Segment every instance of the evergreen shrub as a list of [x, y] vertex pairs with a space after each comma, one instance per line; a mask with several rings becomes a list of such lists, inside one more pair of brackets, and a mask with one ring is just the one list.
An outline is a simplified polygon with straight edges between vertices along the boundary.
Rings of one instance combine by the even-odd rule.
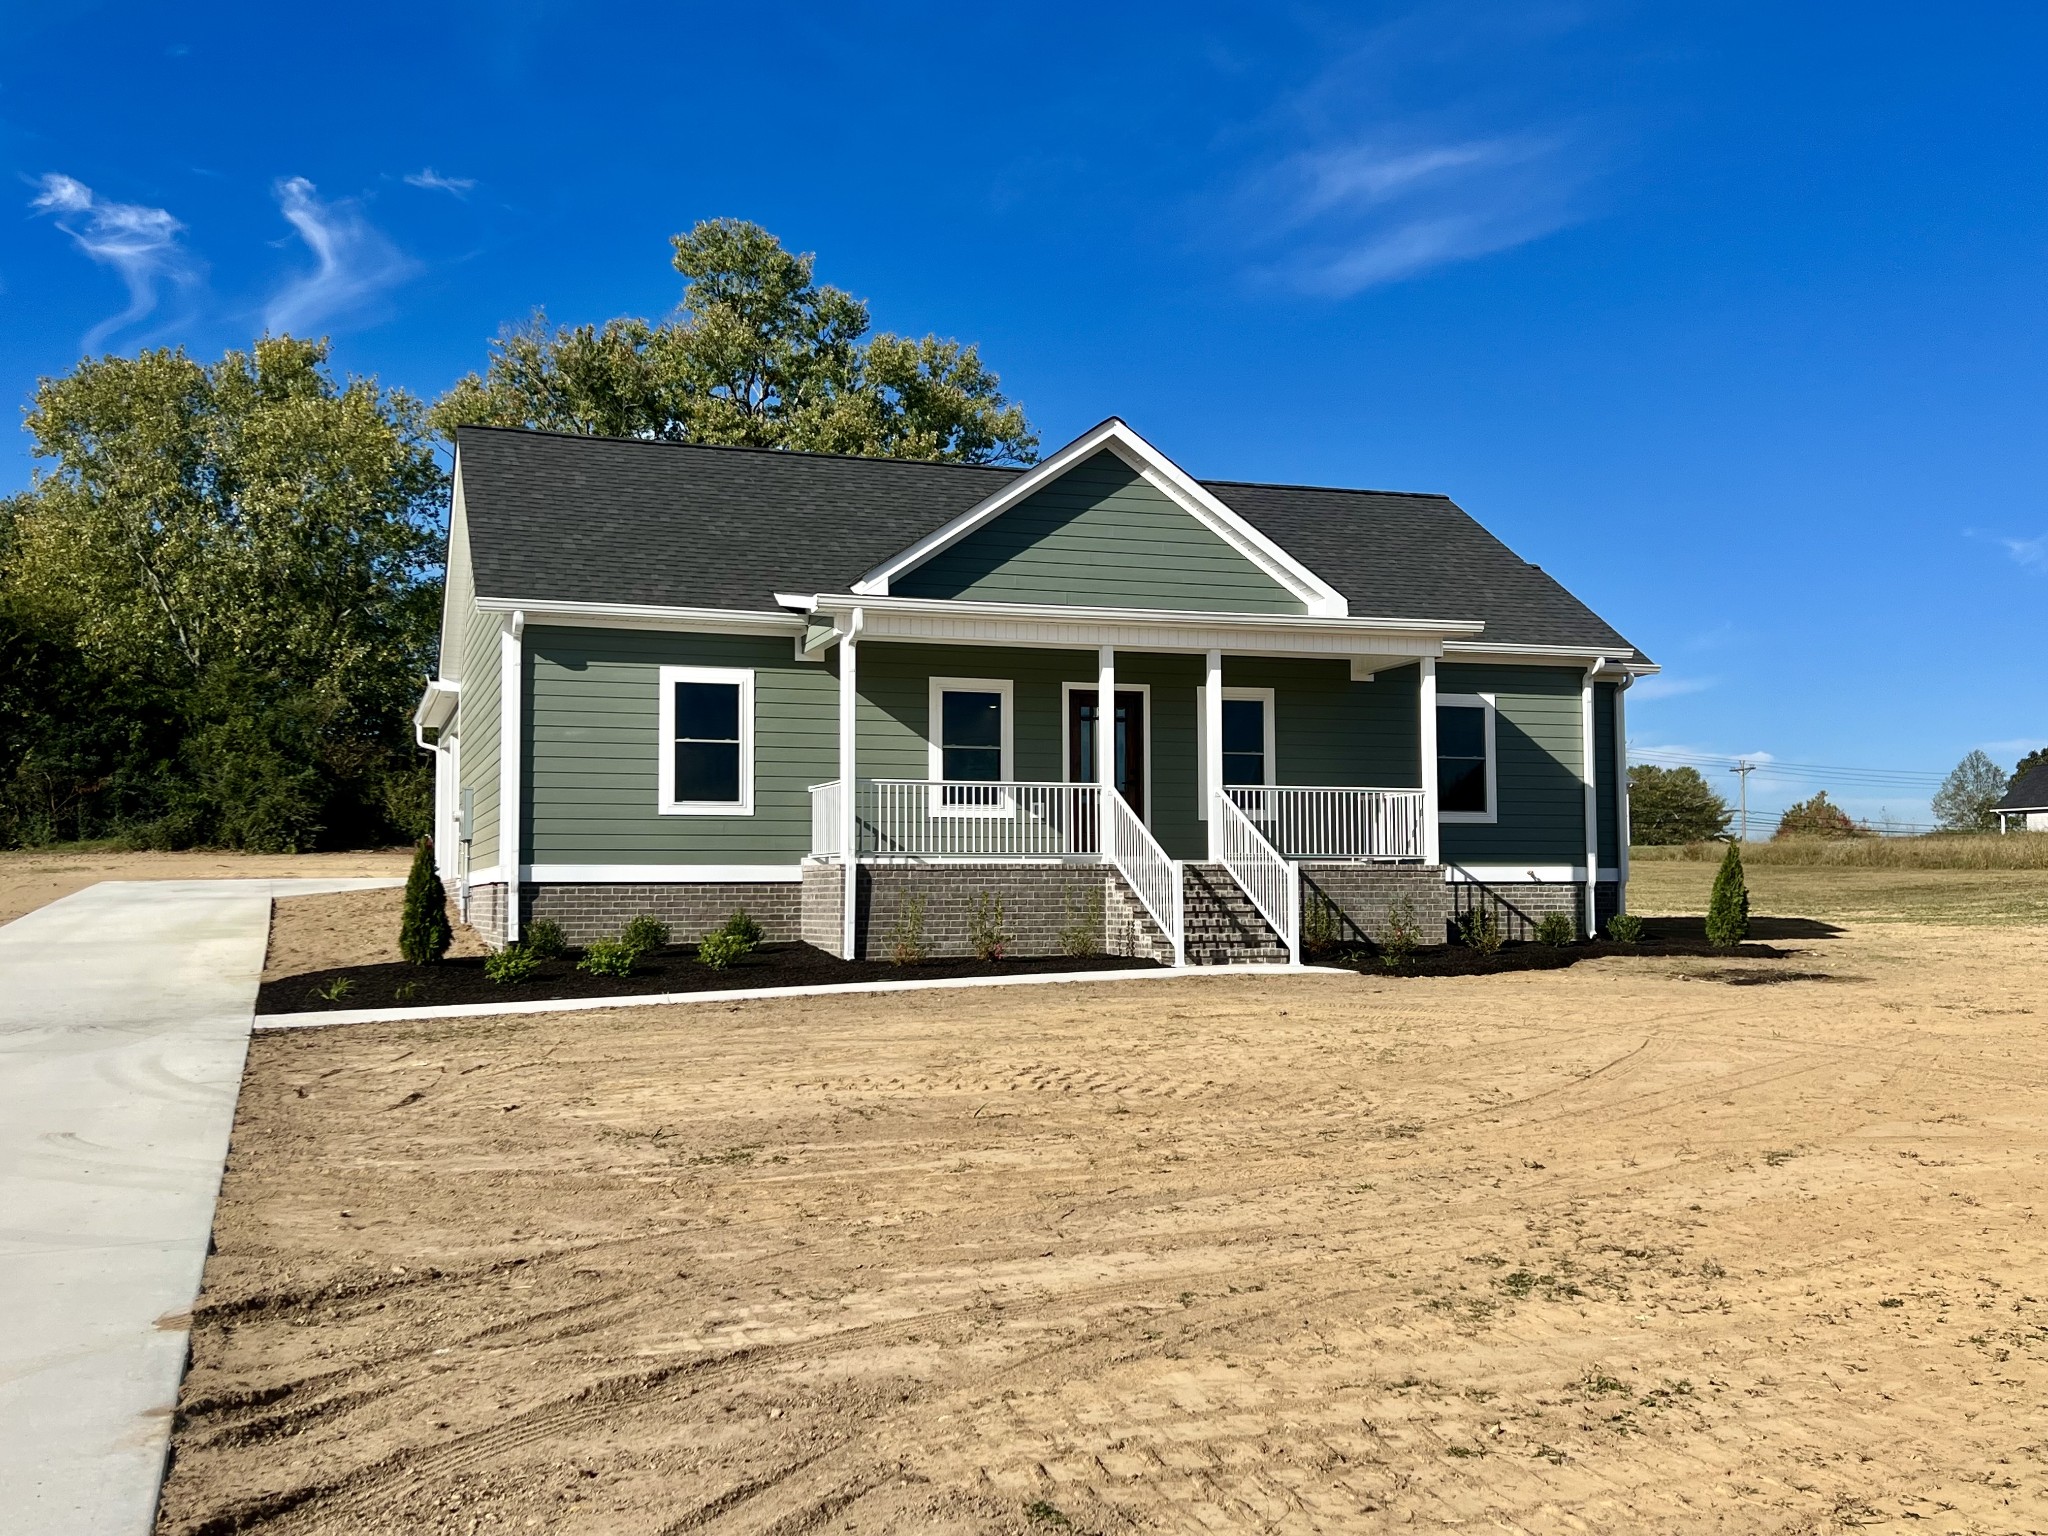
[[1537, 927], [1535, 935], [1537, 942], [1553, 947], [1566, 947], [1577, 940], [1577, 926], [1573, 918], [1566, 913], [1554, 911], [1544, 915]]
[[526, 924], [522, 943], [524, 948], [538, 960], [543, 961], [561, 958], [568, 950], [567, 938], [558, 922], [541, 917]]
[[1750, 905], [1739, 844], [1729, 843], [1712, 887], [1705, 927], [1708, 941], [1718, 947], [1734, 947], [1742, 942], [1748, 934]]
[[434, 866], [431, 839], [423, 838], [418, 841], [405, 889], [399, 946], [403, 960], [416, 965], [439, 963], [453, 940], [447, 916], [445, 888]]
[[488, 955], [484, 963], [484, 970], [488, 979], [499, 985], [517, 984], [531, 979], [540, 968], [541, 958], [521, 943], [507, 945]]

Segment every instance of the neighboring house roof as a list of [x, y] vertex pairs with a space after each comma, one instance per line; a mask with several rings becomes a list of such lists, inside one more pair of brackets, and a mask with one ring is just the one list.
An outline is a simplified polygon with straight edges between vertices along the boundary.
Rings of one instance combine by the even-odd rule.
[[[491, 599], [776, 610], [775, 593], [845, 592], [864, 574], [1006, 486], [1019, 469], [590, 437], [466, 426], [457, 435], [475, 592]], [[1355, 616], [1483, 620], [1481, 643], [1629, 650], [1629, 642], [1546, 573], [1515, 555], [1446, 496], [1209, 480], [1202, 487], [1343, 594]]]
[[2048, 810], [2048, 762], [2035, 766], [2012, 781], [2006, 793], [1991, 809], [1998, 811]]

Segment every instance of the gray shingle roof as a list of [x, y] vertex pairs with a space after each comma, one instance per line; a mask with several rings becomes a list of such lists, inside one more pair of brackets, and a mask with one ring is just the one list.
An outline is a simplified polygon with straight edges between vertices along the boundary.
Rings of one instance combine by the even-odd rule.
[[[561, 435], [465, 426], [457, 436], [476, 592], [493, 598], [773, 610], [775, 592], [845, 591], [868, 570], [997, 491], [1022, 470]], [[1344, 594], [1356, 616], [1483, 620], [1482, 642], [1625, 649], [1629, 643], [1546, 573], [1522, 560], [1444, 496], [1207, 481], [1207, 489]]]
[[2006, 793], [1994, 806], [1993, 810], [2031, 810], [2048, 809], [2048, 762], [2035, 766], [2013, 780]]

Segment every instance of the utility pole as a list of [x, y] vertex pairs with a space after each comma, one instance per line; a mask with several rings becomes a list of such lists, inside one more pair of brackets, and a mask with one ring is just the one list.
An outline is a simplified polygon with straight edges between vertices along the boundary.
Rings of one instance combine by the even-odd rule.
[[1739, 776], [1740, 831], [1738, 841], [1747, 844], [1747, 776], [1756, 770], [1756, 765], [1745, 760], [1738, 760], [1738, 765], [1728, 771]]

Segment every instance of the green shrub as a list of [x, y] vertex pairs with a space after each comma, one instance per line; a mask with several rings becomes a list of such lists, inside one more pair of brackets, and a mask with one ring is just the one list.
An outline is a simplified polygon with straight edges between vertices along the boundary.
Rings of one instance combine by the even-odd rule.
[[517, 984], [531, 979], [538, 970], [541, 963], [540, 957], [521, 944], [516, 943], [507, 945], [487, 955], [484, 964], [484, 971], [489, 980], [500, 985]]
[[643, 952], [619, 939], [594, 939], [586, 946], [577, 968], [589, 974], [611, 977], [623, 977], [630, 974]]
[[1078, 918], [1074, 915], [1067, 897], [1063, 894], [1062, 903], [1064, 922], [1057, 936], [1060, 952], [1071, 958], [1091, 958], [1101, 954], [1104, 922], [1104, 897], [1098, 888], [1087, 899]]
[[524, 948], [538, 960], [545, 961], [561, 958], [569, 949], [562, 927], [552, 919], [540, 918], [526, 923], [522, 941]]
[[1537, 927], [1535, 935], [1537, 942], [1554, 947], [1564, 947], [1573, 944], [1577, 938], [1577, 925], [1573, 918], [1566, 913], [1554, 911], [1544, 915]]
[[430, 839], [421, 838], [417, 844], [405, 888], [399, 945], [402, 957], [414, 965], [439, 963], [452, 942], [452, 932], [447, 918], [445, 889], [435, 869]]
[[757, 947], [743, 935], [721, 928], [706, 936], [698, 945], [697, 958], [708, 967], [721, 970], [728, 968], [743, 959]]
[[1317, 955], [1326, 954], [1337, 947], [1343, 935], [1341, 915], [1334, 903], [1320, 891], [1310, 890], [1305, 893], [1302, 911], [1302, 944], [1306, 952]]
[[1501, 927], [1491, 907], [1482, 900], [1460, 920], [1460, 931], [1464, 944], [1483, 955], [1492, 955], [1500, 949], [1503, 939]]
[[1607, 932], [1610, 939], [1620, 944], [1636, 944], [1643, 937], [1644, 927], [1641, 917], [1631, 913], [1617, 913], [1607, 923]]
[[893, 963], [902, 966], [921, 962], [929, 957], [929, 949], [924, 930], [926, 899], [922, 894], [914, 894], [906, 899], [903, 909], [889, 935], [890, 952]]
[[1422, 936], [1411, 899], [1404, 895], [1391, 904], [1387, 916], [1386, 934], [1380, 945], [1383, 963], [1395, 969], [1405, 963], [1420, 945]]
[[667, 946], [671, 940], [670, 927], [651, 914], [642, 914], [629, 921], [621, 931], [618, 942], [632, 950], [636, 960]]
[[343, 976], [332, 979], [325, 987], [313, 989], [309, 994], [312, 999], [330, 1003], [343, 1001], [353, 989], [353, 981], [350, 977]]
[[423, 990], [421, 983], [415, 981], [400, 984], [394, 990], [394, 1002], [401, 1004], [409, 1004], [418, 1000]]
[[1732, 947], [1741, 943], [1747, 935], [1749, 922], [1749, 902], [1739, 844], [1729, 843], [1714, 881], [1705, 925], [1708, 941], [1718, 947]]
[[734, 910], [718, 932], [739, 937], [747, 942], [750, 949], [758, 946], [763, 942], [764, 934], [759, 924], [742, 906]]
[[983, 889], [978, 891], [968, 921], [968, 939], [970, 947], [978, 960], [991, 963], [1002, 960], [1011, 937], [1005, 927], [1005, 908], [1001, 898]]

